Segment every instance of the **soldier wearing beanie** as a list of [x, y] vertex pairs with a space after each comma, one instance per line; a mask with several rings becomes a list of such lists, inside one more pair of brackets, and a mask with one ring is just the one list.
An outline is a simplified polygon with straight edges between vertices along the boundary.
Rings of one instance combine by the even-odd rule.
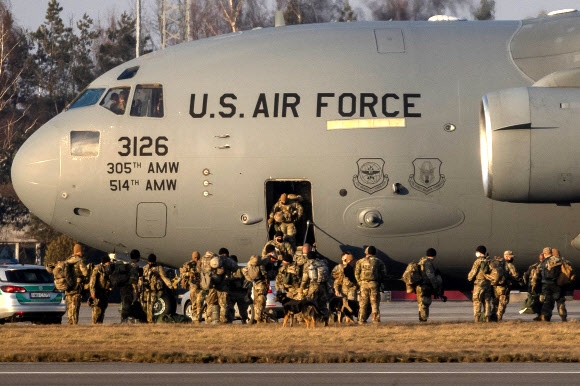
[[111, 261], [110, 256], [106, 255], [101, 258], [101, 264], [99, 264], [92, 270], [89, 287], [90, 293], [90, 297], [92, 301], [92, 324], [102, 324], [104, 319], [105, 312], [108, 306], [109, 295], [111, 290], [110, 270], [109, 268]]
[[143, 288], [144, 292], [142, 296], [142, 304], [144, 304], [148, 323], [154, 323], [153, 306], [163, 294], [164, 285], [171, 289], [172, 285], [171, 281], [168, 279], [162, 266], [156, 264], [157, 259], [155, 254], [150, 254], [147, 259], [148, 263], [143, 270]]
[[447, 301], [442, 292], [442, 280], [434, 264], [434, 260], [437, 254], [436, 249], [430, 248], [426, 251], [426, 255], [420, 259], [418, 264], [421, 271], [422, 281], [417, 285], [416, 290], [419, 315], [419, 320], [422, 322], [427, 322], [429, 315], [429, 308], [432, 303], [432, 296], [438, 297], [441, 296], [443, 301]]
[[121, 323], [129, 322], [127, 321], [130, 316], [137, 318], [139, 315], [132, 315], [131, 309], [133, 304], [138, 300], [139, 294], [139, 280], [140, 276], [138, 263], [140, 259], [140, 252], [134, 248], [129, 254], [131, 261], [129, 264], [129, 280], [125, 285], [120, 288], [121, 304]]
[[197, 267], [201, 256], [198, 251], [193, 251], [190, 260], [184, 263], [180, 269], [180, 276], [181, 280], [180, 283], [181, 287], [185, 289], [189, 289], [190, 293], [191, 307], [191, 316], [194, 321], [198, 320], [197, 316], [199, 311], [197, 305], [197, 299], [199, 288], [199, 276]]
[[376, 248], [373, 246], [368, 246], [365, 250], [365, 257], [357, 261], [355, 268], [355, 277], [360, 289], [359, 309], [358, 324], [365, 324], [368, 317], [368, 305], [371, 305], [372, 314], [371, 314], [373, 323], [380, 323], [379, 292], [380, 286], [386, 278], [387, 271], [384, 263], [376, 257]]
[[542, 297], [544, 301], [542, 306], [540, 318], [541, 321], [550, 321], [552, 316], [552, 312], [555, 304], [557, 304], [557, 310], [563, 322], [567, 322], [567, 312], [565, 304], [565, 295], [563, 289], [558, 285], [557, 281], [562, 269], [562, 259], [559, 255], [559, 251], [557, 255], [555, 254], [553, 249], [549, 247], [545, 247], [543, 251], [544, 259], [540, 265], [540, 272], [542, 288]]
[[83, 249], [81, 244], [75, 244], [73, 248], [73, 254], [66, 260], [68, 264], [72, 265], [75, 278], [76, 285], [70, 290], [65, 291], [65, 297], [68, 321], [68, 324], [77, 325], [78, 321], [82, 296], [81, 295], [84, 285], [89, 279], [89, 271], [87, 266], [83, 257]]
[[474, 283], [474, 288], [472, 297], [474, 310], [474, 321], [477, 322], [481, 321], [485, 317], [486, 322], [491, 321], [492, 307], [492, 293], [491, 284], [486, 276], [489, 272], [489, 262], [486, 255], [487, 251], [485, 246], [481, 245], [476, 248], [476, 259], [468, 276], [468, 280]]
[[295, 253], [295, 249], [293, 248], [291, 243], [290, 243], [284, 239], [284, 233], [281, 231], [276, 231], [275, 235], [273, 240], [268, 241], [265, 245], [262, 251], [262, 256], [267, 255], [266, 249], [268, 245], [272, 245], [275, 247], [276, 255], [278, 256], [278, 260], [283, 260], [284, 256], [288, 256], [293, 257]]

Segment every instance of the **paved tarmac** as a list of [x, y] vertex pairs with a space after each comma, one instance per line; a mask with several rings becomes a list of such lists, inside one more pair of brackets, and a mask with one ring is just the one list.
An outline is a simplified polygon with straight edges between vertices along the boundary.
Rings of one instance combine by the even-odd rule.
[[580, 364], [546, 363], [542, 364], [526, 363], [517, 364], [503, 363], [459, 363], [430, 364], [426, 363], [406, 364], [306, 364], [302, 365], [290, 364], [146, 364], [121, 363], [0, 363], [0, 384], [9, 385], [123, 385], [200, 384], [209, 385], [228, 384], [323, 385], [345, 385], [356, 384], [375, 385], [466, 385], [470, 384], [549, 385], [577, 385], [580, 372]]
[[[467, 301], [448, 301], [444, 303], [439, 300], [433, 300], [430, 310], [430, 321], [473, 321], [473, 307], [471, 302]], [[416, 301], [393, 301], [391, 302], [382, 302], [380, 305], [382, 322], [418, 322], [418, 310]], [[535, 315], [523, 314], [518, 314], [526, 295], [522, 294], [518, 295], [516, 294], [508, 306], [503, 319], [507, 321], [514, 320], [531, 321]], [[119, 304], [110, 304], [105, 314], [104, 324], [120, 323]], [[569, 320], [580, 320], [580, 301], [571, 300], [566, 302]], [[79, 324], [91, 324], [91, 310], [86, 303], [82, 303], [79, 319]], [[554, 310], [553, 322], [560, 322], [556, 309]], [[67, 323], [66, 314], [63, 318], [63, 324]]]

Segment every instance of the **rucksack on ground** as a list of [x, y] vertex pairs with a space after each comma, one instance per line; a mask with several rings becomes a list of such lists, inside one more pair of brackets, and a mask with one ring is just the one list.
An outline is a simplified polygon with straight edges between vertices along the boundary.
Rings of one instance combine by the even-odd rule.
[[489, 261], [489, 273], [486, 274], [486, 279], [489, 280], [491, 285], [504, 285], [506, 281], [505, 268], [504, 263], [500, 257], [497, 257]]
[[562, 287], [571, 284], [575, 279], [575, 273], [574, 269], [570, 263], [570, 262], [562, 258], [561, 272], [556, 282], [558, 286]]
[[402, 276], [402, 280], [405, 282], [406, 286], [407, 293], [413, 293], [417, 290], [414, 288], [422, 282], [421, 266], [417, 262], [412, 262], [407, 265], [407, 267]]
[[130, 279], [131, 267], [128, 263], [120, 262], [116, 262], [111, 265], [111, 271], [110, 278], [111, 284], [113, 288], [122, 287], [128, 284]]
[[69, 264], [66, 260], [61, 260], [63, 261], [58, 261], [52, 272], [54, 277], [55, 289], [62, 291], [70, 291], [76, 288], [76, 277], [73, 264]]

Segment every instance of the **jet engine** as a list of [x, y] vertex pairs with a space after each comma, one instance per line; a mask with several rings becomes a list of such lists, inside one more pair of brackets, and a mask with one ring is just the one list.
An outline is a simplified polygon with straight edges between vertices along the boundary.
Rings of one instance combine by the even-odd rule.
[[580, 203], [580, 88], [570, 87], [532, 87], [505, 89], [483, 95], [480, 112], [480, 143], [482, 174], [484, 190], [488, 198], [501, 201], [528, 203]]

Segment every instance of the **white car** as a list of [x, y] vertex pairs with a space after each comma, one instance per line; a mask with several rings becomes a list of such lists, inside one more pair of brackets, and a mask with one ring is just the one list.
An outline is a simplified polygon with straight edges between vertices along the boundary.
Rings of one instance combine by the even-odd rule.
[[[268, 292], [267, 296], [265, 312], [267, 312], [272, 320], [276, 320], [279, 318], [283, 317], [283, 305], [275, 300], [276, 294], [275, 286], [275, 282], [273, 279], [269, 284]], [[190, 291], [187, 291], [181, 299], [181, 303], [179, 307], [181, 313], [191, 318], [192, 318], [192, 302], [190, 298]], [[248, 316], [250, 320], [253, 320], [254, 310], [253, 304], [248, 305]], [[235, 318], [240, 320], [239, 312], [236, 304], [235, 309]]]
[[0, 269], [0, 324], [11, 322], [30, 321], [39, 323], [60, 324], [63, 316], [66, 311], [66, 306], [63, 293], [55, 288], [53, 276], [48, 272], [44, 266], [16, 264], [1, 264]]

